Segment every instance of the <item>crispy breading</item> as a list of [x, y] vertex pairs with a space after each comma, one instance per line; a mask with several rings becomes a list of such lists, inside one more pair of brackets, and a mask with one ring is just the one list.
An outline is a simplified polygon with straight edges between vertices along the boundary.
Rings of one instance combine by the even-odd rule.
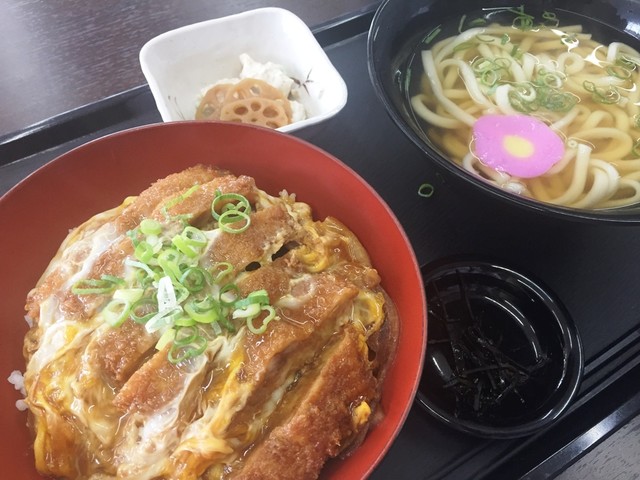
[[[121, 206], [93, 217], [71, 232], [27, 300], [27, 313], [34, 316], [34, 325], [25, 338], [25, 387], [36, 439], [34, 446], [37, 469], [53, 477], [156, 480], [243, 478], [316, 479], [326, 462], [360, 443], [378, 410], [382, 381], [397, 341], [397, 318], [380, 285], [381, 280], [362, 245], [348, 228], [333, 218], [313, 221], [310, 207], [284, 192], [275, 198], [258, 189], [253, 179], [208, 166], [197, 166], [159, 180], [136, 197], [127, 198]], [[243, 195], [251, 205], [249, 227], [240, 233], [225, 232], [211, 213], [212, 203], [221, 192]], [[105, 291], [79, 293], [72, 286], [79, 280], [100, 279], [105, 275], [115, 284]], [[252, 293], [263, 299], [251, 318], [241, 305]], [[187, 284], [185, 277], [202, 269], [203, 284]], [[139, 223], [150, 218], [158, 229], [149, 234]], [[143, 241], [153, 250], [150, 261], [142, 260], [146, 250], [137, 251]], [[179, 245], [188, 240], [201, 246], [199, 252]], [[185, 356], [181, 360], [169, 355], [176, 346]], [[125, 314], [115, 321], [113, 315], [120, 306]], [[160, 298], [160, 285], [172, 285]], [[173, 255], [170, 265], [159, 253]], [[203, 305], [216, 305], [211, 313]], [[191, 237], [179, 237], [189, 230]]]
[[[323, 356], [318, 368], [319, 372], [308, 372], [307, 375], [314, 374], [310, 383], [298, 386], [304, 388], [299, 394], [295, 404], [285, 403], [282, 408], [290, 411], [290, 415], [272, 429], [256, 447], [252, 449], [227, 478], [240, 480], [264, 480], [276, 478], [280, 480], [301, 480], [317, 478], [327, 459], [337, 456], [357, 435], [359, 430], [367, 426], [354, 424], [353, 411], [359, 402], [366, 401], [372, 404], [376, 401], [376, 382], [362, 348], [362, 335], [351, 326], [347, 326], [342, 337]], [[280, 411], [280, 417], [287, 414]]]

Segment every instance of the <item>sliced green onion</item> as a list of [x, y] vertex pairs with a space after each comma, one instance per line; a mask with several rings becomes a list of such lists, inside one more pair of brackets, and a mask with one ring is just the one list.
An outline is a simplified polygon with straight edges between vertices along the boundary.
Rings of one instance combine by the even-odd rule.
[[159, 253], [157, 258], [158, 264], [162, 269], [165, 275], [177, 281], [182, 274], [179, 264], [180, 257], [180, 253], [176, 249], [170, 248], [165, 248]]
[[206, 350], [208, 343], [207, 339], [201, 335], [196, 327], [179, 327], [176, 332], [171, 349], [169, 351], [168, 358], [171, 363], [177, 364], [190, 358], [196, 357], [201, 354]]
[[533, 17], [525, 14], [521, 14], [513, 20], [512, 26], [520, 30], [525, 31], [530, 31], [533, 27]]
[[[228, 233], [241, 233], [248, 229], [251, 222], [251, 220], [248, 214], [244, 212], [234, 211], [230, 210], [222, 213], [219, 218], [219, 225], [220, 229]], [[240, 226], [236, 226], [236, 224], [242, 222]]]
[[176, 335], [174, 338], [174, 345], [179, 346], [184, 346], [189, 344], [196, 340], [200, 336], [198, 328], [194, 326], [185, 326], [176, 330]]
[[462, 33], [465, 20], [466, 20], [466, 14], [463, 14], [460, 19], [458, 27], [458, 33]]
[[142, 298], [144, 291], [142, 288], [126, 288], [122, 289], [118, 289], [114, 291], [113, 295], [113, 299], [125, 300], [133, 304]]
[[[236, 327], [231, 323], [227, 317], [223, 315], [219, 319], [217, 323], [218, 323], [224, 327], [229, 331], [233, 333], [236, 332]], [[215, 322], [210, 325], [215, 325], [216, 322]]]
[[143, 297], [134, 303], [131, 308], [130, 312], [130, 316], [133, 321], [137, 323], [144, 324], [156, 315], [158, 311], [157, 306], [157, 300], [150, 297]]
[[137, 229], [133, 229], [126, 232], [126, 236], [130, 238], [134, 247], [137, 246], [137, 245], [139, 241], [138, 236], [139, 230]]
[[252, 318], [256, 316], [260, 313], [261, 309], [261, 305], [257, 303], [253, 303], [244, 307], [235, 309], [232, 314], [232, 318], [236, 319], [239, 318], [247, 318], [251, 317]]
[[207, 237], [201, 230], [192, 226], [186, 226], [180, 234], [173, 237], [172, 240], [173, 245], [180, 251], [192, 259], [199, 255], [201, 248], [207, 245]]
[[114, 298], [109, 302], [101, 312], [101, 315], [107, 324], [113, 327], [118, 327], [127, 319], [131, 308], [131, 302], [127, 300]]
[[561, 42], [567, 46], [570, 47], [576, 47], [579, 43], [579, 42], [575, 33], [570, 33], [572, 34], [563, 34], [560, 38]]
[[175, 307], [170, 309], [159, 311], [148, 320], [145, 324], [145, 328], [148, 333], [153, 333], [164, 329], [168, 327], [172, 327], [177, 319], [182, 313], [182, 307]]
[[246, 297], [235, 302], [234, 305], [235, 308], [243, 308], [255, 303], [255, 304], [264, 305], [269, 303], [269, 299], [268, 292], [263, 289], [252, 292]]
[[631, 78], [632, 74], [628, 69], [618, 65], [614, 65], [612, 66], [608, 66], [606, 69], [608, 75], [613, 76], [620, 79], [627, 79]]
[[615, 86], [609, 86], [609, 88], [605, 90], [599, 87], [596, 87], [594, 92], [592, 92], [592, 99], [598, 103], [607, 104], [614, 104], [620, 102], [621, 96], [619, 92]]
[[472, 47], [473, 47], [473, 43], [469, 41], [465, 41], [455, 46], [453, 49], [454, 52], [457, 52], [468, 49]]
[[212, 322], [210, 325], [213, 331], [216, 336], [222, 334], [222, 329], [218, 323], [219, 322]]
[[156, 279], [157, 275], [151, 267], [143, 262], [131, 260], [129, 257], [125, 261], [125, 265], [139, 269], [143, 271], [152, 279]]
[[551, 88], [558, 88], [562, 87], [565, 79], [564, 75], [560, 72], [554, 71], [548, 71], [543, 66], [538, 72], [537, 79], [537, 83], [540, 85], [547, 86]]
[[434, 192], [434, 186], [429, 183], [424, 183], [419, 186], [418, 191], [418, 195], [425, 198], [428, 198], [432, 196]]
[[442, 29], [440, 25], [439, 25], [429, 32], [423, 40], [423, 44], [427, 45], [433, 41], [440, 33]]
[[184, 228], [181, 235], [192, 245], [201, 247], [207, 245], [207, 238], [203, 231], [195, 227], [189, 225]]
[[519, 46], [514, 44], [510, 53], [510, 56], [514, 58], [519, 59], [522, 57], [522, 53], [523, 52], [519, 51]]
[[487, 20], [483, 18], [477, 18], [475, 19], [470, 21], [468, 25], [470, 26], [468, 27], [476, 27], [484, 25], [487, 23]]
[[140, 261], [146, 264], [151, 260], [154, 255], [154, 249], [152, 245], [146, 241], [142, 239], [135, 247], [134, 252], [134, 256]]
[[616, 64], [619, 65], [628, 70], [633, 71], [640, 65], [640, 59], [635, 59], [624, 54], [620, 54], [616, 59]]
[[199, 252], [199, 248], [189, 242], [186, 238], [179, 234], [175, 236], [171, 239], [172, 244], [176, 247], [176, 249], [190, 258], [194, 258], [198, 256]]
[[274, 308], [269, 305], [265, 305], [260, 310], [268, 312], [267, 316], [263, 319], [260, 327], [255, 327], [253, 323], [254, 317], [250, 317], [246, 319], [246, 323], [247, 327], [253, 334], [260, 335], [266, 332], [267, 326], [272, 320], [276, 318], [276, 314]]
[[191, 293], [195, 293], [204, 289], [211, 280], [211, 275], [205, 270], [202, 267], [188, 267], [182, 274], [179, 280], [182, 285]]
[[200, 313], [204, 313], [209, 311], [213, 309], [219, 309], [219, 302], [209, 295], [200, 300], [194, 299], [190, 301], [187, 305], [191, 305], [195, 312]]
[[190, 295], [190, 291], [181, 283], [173, 283], [172, 281], [174, 290], [176, 297], [176, 301], [179, 305], [180, 304], [186, 300]]
[[170, 277], [166, 276], [161, 278], [158, 282], [157, 291], [157, 295], [158, 309], [160, 312], [175, 308], [178, 304], [175, 289]]
[[212, 282], [216, 283], [220, 283], [223, 278], [229, 274], [232, 273], [234, 268], [232, 264], [228, 262], [218, 262], [213, 266], [211, 274], [214, 275]]
[[117, 277], [109, 275], [104, 275], [99, 279], [83, 279], [75, 282], [71, 289], [72, 293], [77, 295], [100, 294], [110, 293], [116, 289], [118, 285], [124, 284], [123, 280]]
[[193, 301], [185, 304], [184, 306], [184, 310], [194, 322], [209, 324], [217, 321], [221, 318], [220, 310], [214, 302], [209, 308], [203, 308], [202, 302]]
[[510, 41], [510, 36], [506, 33], [504, 33], [501, 38], [501, 45], [504, 45]]
[[144, 218], [141, 222], [139, 226], [140, 231], [145, 235], [159, 235], [162, 231], [162, 225], [158, 221], [148, 218]]
[[232, 307], [237, 299], [239, 293], [239, 289], [236, 284], [230, 283], [226, 284], [220, 289], [219, 296], [220, 303], [224, 306]]
[[[227, 193], [223, 194], [218, 192], [213, 201], [211, 207], [212, 215], [215, 220], [219, 220], [221, 214], [227, 211], [235, 211], [239, 212], [250, 213], [251, 209], [250, 203], [246, 197], [240, 194], [234, 193]], [[220, 209], [220, 212], [217, 210]]]
[[495, 38], [489, 35], [477, 34], [476, 37], [478, 41], [485, 43], [490, 43], [494, 41], [496, 39]]
[[187, 198], [191, 196], [192, 194], [198, 190], [200, 186], [197, 184], [191, 187], [183, 193], [171, 199], [164, 205], [163, 210], [166, 212], [171, 208], [178, 204], [183, 202]]
[[482, 57], [478, 57], [472, 61], [471, 66], [475, 73], [482, 73], [486, 71], [494, 68], [494, 63], [492, 60]]
[[554, 12], [547, 11], [543, 11], [542, 16], [543, 20], [545, 20], [545, 25], [552, 27], [557, 27], [559, 24], [559, 20]]
[[124, 279], [113, 275], [105, 274], [101, 276], [101, 279], [107, 281], [111, 282], [116, 285], [125, 285], [126, 283]]
[[490, 87], [498, 83], [501, 78], [499, 74], [496, 70], [489, 70], [482, 72], [481, 79], [481, 83], [486, 86]]
[[174, 340], [176, 334], [176, 330], [172, 328], [169, 328], [162, 334], [155, 346], [156, 349], [160, 351], [162, 350], [170, 343]]

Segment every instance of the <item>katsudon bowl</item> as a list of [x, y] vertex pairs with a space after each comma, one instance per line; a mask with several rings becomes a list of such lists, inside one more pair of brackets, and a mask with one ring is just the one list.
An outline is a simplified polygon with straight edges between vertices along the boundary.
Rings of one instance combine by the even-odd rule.
[[[594, 222], [637, 224], [640, 219], [640, 186], [627, 166], [640, 166], [640, 127], [635, 96], [625, 98], [625, 92], [637, 92], [640, 58], [640, 5], [637, 0], [606, 1], [602, 0], [547, 0], [543, 1], [385, 0], [374, 15], [368, 39], [369, 72], [376, 94], [397, 126], [424, 154], [424, 159], [453, 181], [457, 188], [472, 188], [506, 204], [556, 218]], [[512, 139], [531, 150], [512, 149]], [[622, 123], [608, 123], [616, 111]]]
[[[284, 134], [259, 127], [217, 122], [177, 122], [137, 128], [113, 134], [78, 147], [39, 169], [0, 198], [0, 219], [5, 233], [0, 237], [0, 256], [6, 275], [0, 276], [0, 286], [3, 296], [0, 330], [3, 341], [0, 359], [6, 381], [2, 383], [2, 422], [1, 457], [6, 478], [41, 479], [34, 466], [33, 441], [27, 425], [28, 414], [20, 409], [22, 394], [14, 388], [25, 369], [23, 339], [29, 328], [25, 320], [25, 298], [44, 271], [69, 231], [97, 213], [116, 207], [127, 197], [138, 194], [158, 179], [198, 164], [209, 164], [254, 177], [257, 187], [276, 197], [284, 190], [296, 195], [296, 200], [310, 205], [317, 220], [333, 215], [352, 230], [362, 242], [381, 278], [382, 285], [396, 308], [399, 326], [397, 349], [384, 381], [380, 404], [381, 414], [360, 445], [345, 457], [329, 461], [322, 472], [322, 478], [366, 478], [382, 459], [399, 432], [412, 404], [420, 376], [426, 339], [426, 309], [420, 272], [410, 244], [401, 226], [388, 206], [362, 178], [342, 162], [310, 144]], [[372, 228], [371, 219], [375, 219], [375, 232]]]

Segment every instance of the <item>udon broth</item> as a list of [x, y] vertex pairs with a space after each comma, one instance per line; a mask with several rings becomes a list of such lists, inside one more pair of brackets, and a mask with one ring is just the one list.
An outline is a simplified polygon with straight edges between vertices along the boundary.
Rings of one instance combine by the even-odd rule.
[[[434, 145], [446, 156], [471, 173], [503, 189], [544, 202], [582, 209], [616, 208], [640, 202], [640, 53], [626, 41], [635, 42], [630, 36], [619, 42], [620, 33], [599, 24], [596, 32], [579, 23], [564, 23], [561, 15], [546, 11], [534, 16], [520, 8], [486, 9], [477, 16], [465, 15], [449, 25], [444, 24], [425, 34], [408, 66], [408, 99], [419, 124]], [[595, 40], [607, 29], [612, 31], [605, 44]], [[548, 140], [550, 136], [556, 139], [557, 147], [552, 154]], [[480, 127], [482, 117], [498, 120], [494, 123]], [[487, 136], [483, 146], [480, 142], [480, 133]], [[542, 135], [535, 121], [541, 121]], [[528, 166], [537, 164], [537, 173]]]

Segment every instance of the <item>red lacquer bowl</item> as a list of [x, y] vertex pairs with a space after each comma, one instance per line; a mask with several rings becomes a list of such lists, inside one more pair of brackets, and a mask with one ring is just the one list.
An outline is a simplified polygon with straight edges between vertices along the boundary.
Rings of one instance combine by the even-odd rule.
[[353, 230], [363, 243], [383, 280], [383, 285], [397, 306], [401, 325], [398, 352], [385, 383], [382, 400], [385, 417], [368, 435], [363, 444], [350, 456], [329, 466], [323, 473], [328, 478], [364, 479], [381, 460], [398, 434], [411, 407], [420, 377], [426, 340], [426, 307], [421, 276], [411, 245], [395, 216], [376, 192], [352, 170], [334, 157], [308, 143], [278, 132], [240, 124], [177, 122], [136, 128], [107, 136], [72, 150], [41, 168], [0, 198], [0, 260], [3, 273], [0, 277], [0, 291], [2, 295], [0, 325], [0, 364], [5, 381], [0, 382], [1, 419], [0, 452], [4, 478], [40, 479], [34, 466], [30, 435], [26, 426], [27, 414], [17, 410], [14, 404], [21, 396], [6, 379], [12, 371], [25, 369], [22, 353], [23, 337], [28, 328], [24, 318], [25, 297], [41, 275], [70, 229], [97, 213], [120, 204], [126, 196], [138, 194], [153, 181], [197, 163], [209, 163], [255, 177], [258, 186], [274, 196], [284, 189], [297, 194], [297, 199], [311, 205], [316, 218], [335, 216]]

